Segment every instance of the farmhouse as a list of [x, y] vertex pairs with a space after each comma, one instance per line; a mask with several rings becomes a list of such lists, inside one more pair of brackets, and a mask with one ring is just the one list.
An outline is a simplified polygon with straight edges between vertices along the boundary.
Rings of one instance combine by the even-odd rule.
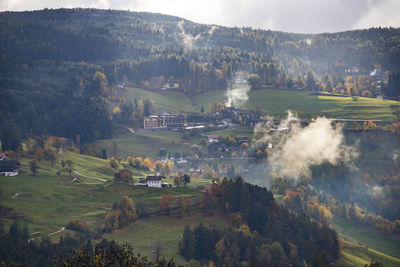
[[165, 177], [163, 176], [147, 176], [144, 182], [146, 183], [148, 187], [156, 187], [160, 188], [163, 187], [165, 179]]
[[12, 160], [1, 160], [0, 163], [0, 174], [4, 176], [17, 176], [19, 173], [19, 168], [20, 164], [18, 161]]

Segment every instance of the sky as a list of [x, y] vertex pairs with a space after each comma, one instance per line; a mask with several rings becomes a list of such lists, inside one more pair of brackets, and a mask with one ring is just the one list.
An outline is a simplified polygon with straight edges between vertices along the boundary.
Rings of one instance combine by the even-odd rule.
[[200, 23], [242, 27], [250, 27], [264, 29], [279, 30], [288, 32], [305, 33], [337, 32], [347, 30], [375, 27], [400, 27], [400, 0], [0, 0], [0, 11], [12, 11], [35, 10], [46, 8], [57, 8], [88, 7], [106, 9], [114, 9], [136, 11], [146, 11], [178, 16]]

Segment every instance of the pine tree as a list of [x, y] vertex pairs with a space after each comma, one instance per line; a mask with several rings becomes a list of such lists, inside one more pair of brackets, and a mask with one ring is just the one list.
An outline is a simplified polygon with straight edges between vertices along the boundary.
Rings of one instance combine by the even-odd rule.
[[181, 255], [187, 260], [189, 260], [193, 258], [194, 254], [195, 240], [192, 232], [189, 226], [187, 224], [184, 229], [183, 236], [179, 243], [179, 250]]

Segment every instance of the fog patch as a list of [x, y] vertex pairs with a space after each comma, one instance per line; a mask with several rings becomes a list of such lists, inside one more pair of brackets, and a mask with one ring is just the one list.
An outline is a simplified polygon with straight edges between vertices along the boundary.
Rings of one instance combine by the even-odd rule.
[[359, 155], [355, 146], [346, 145], [342, 127], [340, 126], [333, 127], [330, 120], [324, 117], [319, 117], [307, 126], [302, 128], [292, 113], [289, 113], [288, 119], [281, 123], [280, 128], [285, 130], [287, 133], [281, 135], [281, 137], [273, 150], [272, 154], [268, 159], [268, 163], [277, 174], [282, 177], [297, 180], [311, 177], [311, 172], [310, 167], [313, 165], [319, 165], [326, 162], [335, 165], [342, 163], [348, 165], [352, 165], [353, 160]]

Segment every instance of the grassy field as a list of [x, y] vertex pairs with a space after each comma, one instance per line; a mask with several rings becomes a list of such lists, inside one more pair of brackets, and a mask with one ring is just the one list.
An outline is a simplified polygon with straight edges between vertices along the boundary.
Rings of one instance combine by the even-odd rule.
[[278, 117], [284, 117], [286, 110], [291, 110], [304, 113], [309, 116], [316, 115], [322, 115], [333, 118], [373, 119], [394, 119], [394, 116], [391, 114], [390, 105], [400, 104], [395, 101], [373, 99], [371, 98], [358, 97], [356, 101], [349, 97], [319, 96], [312, 96], [309, 92], [277, 90], [263, 89], [265, 90], [257, 90], [250, 93], [249, 99], [247, 107], [254, 109], [260, 107], [267, 111], [270, 115]]
[[[377, 119], [390, 120], [394, 119], [390, 109], [390, 105], [400, 105], [400, 103], [396, 101], [383, 100], [360, 97], [353, 98], [349, 97], [321, 96], [312, 96], [309, 91], [299, 91], [279, 89], [262, 89], [250, 91], [248, 101], [243, 107], [253, 109], [257, 107], [263, 108], [270, 116], [279, 117], [285, 117], [287, 110], [305, 113], [309, 117], [316, 115], [325, 116], [333, 118], [364, 119]], [[140, 89], [127, 88], [126, 97], [131, 99], [135, 98], [149, 99], [154, 101], [155, 111], [163, 111], [162, 110], [174, 112], [184, 111], [189, 112], [194, 111], [199, 112], [203, 104], [207, 112], [211, 103], [215, 101], [226, 102], [225, 91], [213, 91], [204, 93], [197, 95], [190, 99], [182, 93], [176, 92], [152, 92]]]
[[118, 240], [122, 242], [130, 244], [136, 251], [140, 251], [140, 253], [153, 259], [153, 255], [152, 251], [155, 240], [160, 240], [163, 246], [162, 252], [162, 256], [168, 257], [172, 257], [182, 264], [184, 260], [178, 250], [178, 243], [182, 235], [184, 227], [187, 225], [193, 227], [197, 226], [200, 222], [206, 225], [214, 224], [223, 226], [227, 224], [222, 216], [204, 217], [198, 211], [185, 217], [179, 219], [175, 216], [157, 216], [139, 220], [122, 229], [113, 232], [109, 234], [104, 235], [105, 238]]
[[165, 148], [167, 152], [171, 152], [172, 155], [175, 152], [183, 153], [191, 150], [191, 145], [187, 144], [183, 144], [181, 138], [181, 134], [176, 132], [166, 131], [168, 132], [157, 131], [152, 132], [135, 132], [135, 134], [129, 133], [120, 134], [112, 139], [100, 140], [98, 144], [100, 148], [105, 148], [110, 156], [112, 149], [112, 144], [114, 141], [118, 143], [118, 151], [119, 156], [125, 157], [129, 155], [138, 155], [144, 157], [154, 157], [158, 156], [160, 148]]
[[[148, 188], [139, 188], [116, 183], [111, 183], [114, 171], [109, 166], [108, 161], [64, 151], [58, 158], [63, 159], [71, 159], [74, 163], [74, 168], [83, 174], [93, 177], [103, 177], [107, 183], [75, 174], [70, 177], [67, 173], [55, 174], [62, 169], [58, 162], [53, 168], [48, 162], [43, 161], [39, 162], [40, 167], [37, 176], [32, 176], [29, 171], [29, 159], [21, 159], [20, 175], [15, 177], [0, 177], [0, 184], [2, 191], [0, 202], [2, 206], [13, 208], [17, 211], [27, 216], [20, 221], [29, 227], [30, 232], [40, 231], [40, 235], [45, 235], [58, 230], [65, 225], [73, 218], [78, 218], [87, 222], [94, 228], [101, 224], [105, 214], [110, 210], [114, 202], [119, 200], [124, 195], [131, 197], [136, 203], [141, 202], [145, 204], [147, 213], [157, 211], [159, 202], [163, 194], [172, 194], [177, 197], [182, 196], [191, 196], [194, 202], [198, 202], [202, 192], [196, 187], [210, 184], [209, 180], [193, 178], [187, 189], [183, 188], [156, 189]], [[133, 170], [135, 180], [146, 175], [143, 171]], [[12, 222], [6, 219], [2, 219], [7, 226]], [[73, 182], [73, 176], [79, 177], [77, 181]], [[172, 183], [172, 178], [167, 181]]]
[[385, 267], [396, 267], [400, 265], [400, 259], [386, 255], [375, 250], [356, 244], [348, 242], [342, 242], [342, 254], [340, 259], [333, 264], [334, 267], [360, 266], [363, 266], [370, 263], [372, 259], [375, 261], [379, 261], [383, 263]]
[[386, 254], [395, 257], [400, 258], [400, 241], [395, 238], [391, 236], [384, 235], [381, 231], [368, 227], [357, 224], [340, 217], [335, 217], [332, 222], [332, 224], [342, 239], [354, 243], [359, 243], [364, 245], [372, 249]]
[[[125, 97], [133, 101], [136, 97], [137, 100], [142, 99], [147, 100], [151, 100], [154, 102], [154, 106], [155, 112], [165, 111], [174, 112], [184, 111], [189, 112], [187, 111], [192, 111], [192, 106], [194, 103], [184, 94], [180, 92], [168, 91], [164, 92], [158, 91], [150, 91], [137, 88], [127, 88], [125, 93]], [[200, 108], [197, 109], [200, 111]]]
[[392, 236], [388, 236], [383, 233], [382, 232], [372, 228], [357, 224], [340, 217], [333, 217], [332, 224], [339, 236], [343, 241], [342, 257], [339, 261], [335, 263], [335, 266], [362, 266], [370, 262], [372, 259], [381, 261], [386, 266], [400, 266], [400, 242]]
[[[58, 155], [59, 160], [71, 160], [73, 163], [73, 168], [80, 173], [87, 176], [101, 178], [109, 181], [113, 179], [114, 175], [114, 170], [111, 168], [108, 160], [102, 159], [81, 154], [75, 153], [68, 151], [64, 151], [63, 153]], [[92, 183], [101, 183], [101, 181], [99, 180], [86, 178], [86, 183], [90, 181]]]

